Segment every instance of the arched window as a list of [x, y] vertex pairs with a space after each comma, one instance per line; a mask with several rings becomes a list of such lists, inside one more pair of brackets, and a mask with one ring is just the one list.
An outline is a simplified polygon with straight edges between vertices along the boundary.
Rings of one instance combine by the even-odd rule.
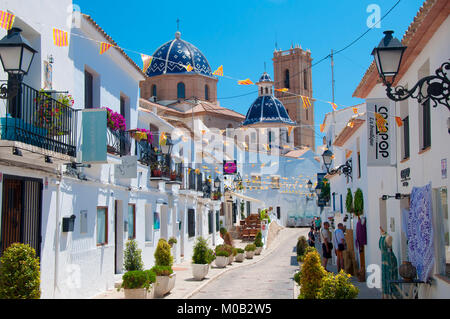
[[205, 85], [205, 100], [209, 100], [209, 86], [207, 85]]
[[308, 89], [308, 83], [307, 72], [305, 69], [303, 72], [304, 85], [304, 89]]
[[185, 84], [183, 82], [179, 82], [177, 85], [177, 98], [183, 98], [184, 100], [185, 96]]
[[260, 89], [261, 93], [259, 94], [263, 95], [263, 90], [264, 90], [262, 86]]
[[289, 78], [290, 78], [289, 74], [289, 70], [287, 69], [285, 70], [285, 74], [284, 87], [286, 88], [290, 88], [290, 83]]
[[265, 91], [265, 93], [268, 94], [268, 88], [266, 86]]
[[157, 94], [157, 87], [154, 83], [152, 86], [152, 96], [155, 96], [156, 98]]

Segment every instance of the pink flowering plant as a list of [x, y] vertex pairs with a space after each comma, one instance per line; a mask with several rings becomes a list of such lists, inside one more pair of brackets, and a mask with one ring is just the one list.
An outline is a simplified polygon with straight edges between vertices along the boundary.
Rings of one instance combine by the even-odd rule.
[[64, 131], [64, 121], [65, 123], [64, 115], [67, 112], [66, 109], [74, 105], [74, 101], [73, 97], [69, 94], [58, 94], [56, 100], [52, 98], [52, 96], [41, 89], [34, 99], [34, 101], [36, 104], [35, 121], [35, 125], [47, 129], [49, 132], [49, 134], [56, 135], [62, 135], [66, 134]]
[[107, 113], [107, 127], [114, 131], [120, 130], [121, 131], [125, 131], [126, 129], [126, 125], [125, 118], [119, 113], [115, 112], [111, 109], [107, 107], [103, 107], [103, 109], [106, 109]]
[[133, 131], [135, 131], [133, 135], [134, 138], [139, 141], [142, 140], [146, 140], [150, 145], [153, 141], [153, 135], [151, 131], [146, 129], [138, 128]]

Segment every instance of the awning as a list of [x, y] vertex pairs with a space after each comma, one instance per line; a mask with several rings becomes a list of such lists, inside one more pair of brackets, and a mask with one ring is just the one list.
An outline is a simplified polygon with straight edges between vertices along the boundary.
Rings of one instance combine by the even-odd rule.
[[243, 199], [249, 201], [251, 201], [263, 204], [264, 206], [265, 204], [265, 202], [258, 199], [257, 199], [247, 196], [237, 193], [233, 192], [228, 192], [232, 195]]

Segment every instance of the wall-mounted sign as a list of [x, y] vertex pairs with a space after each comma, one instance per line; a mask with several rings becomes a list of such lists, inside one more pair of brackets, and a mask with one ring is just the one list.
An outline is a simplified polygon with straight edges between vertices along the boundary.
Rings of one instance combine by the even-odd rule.
[[230, 174], [234, 174], [237, 173], [237, 167], [236, 160], [232, 161], [223, 161], [223, 169], [224, 175]]
[[404, 187], [408, 186], [408, 182], [410, 179], [410, 168], [406, 168], [402, 170], [401, 169], [400, 175], [402, 184]]
[[367, 145], [368, 149], [367, 158], [367, 166], [390, 166], [395, 165], [396, 157], [395, 120], [395, 108], [393, 102], [388, 99], [366, 99], [366, 106], [367, 110], [366, 114], [367, 118], [367, 139], [368, 137]]
[[441, 175], [443, 179], [446, 179], [447, 177], [447, 159], [441, 159]]
[[107, 163], [107, 118], [106, 109], [86, 109], [82, 111], [82, 143], [81, 147], [82, 151], [82, 163]]
[[120, 178], [137, 178], [137, 156], [123, 156], [122, 158], [121, 156], [122, 162], [122, 164], [118, 164], [114, 165], [114, 171], [115, 177]]

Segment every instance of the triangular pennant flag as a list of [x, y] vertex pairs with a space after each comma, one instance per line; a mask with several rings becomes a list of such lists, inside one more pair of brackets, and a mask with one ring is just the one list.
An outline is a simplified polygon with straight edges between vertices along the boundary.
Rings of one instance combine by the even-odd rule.
[[184, 66], [188, 72], [190, 72], [194, 69], [193, 68], [190, 64], [189, 64], [185, 66], [184, 64]]
[[358, 112], [358, 108], [356, 107], [352, 107], [354, 114], [357, 114]]
[[250, 85], [254, 83], [249, 79], [248, 78], [244, 80], [239, 80], [238, 83], [240, 85]]
[[320, 124], [320, 132], [323, 132], [324, 130], [325, 125], [324, 124]]
[[401, 118], [397, 116], [396, 115], [395, 119], [398, 126], [399, 127], [401, 127], [403, 124], [403, 122]]
[[159, 143], [161, 146], [166, 145], [167, 137], [165, 132], [161, 132], [159, 140]]
[[222, 76], [223, 76], [223, 65], [222, 65], [218, 67], [216, 71], [213, 72], [213, 75]]
[[0, 27], [4, 29], [9, 30], [11, 29], [15, 19], [15, 15], [4, 11], [0, 11]]
[[152, 56], [144, 55], [146, 54], [141, 54], [141, 58], [143, 62], [143, 72], [145, 73], [150, 66], [153, 58]]
[[275, 91], [286, 92], [288, 91], [288, 88], [283, 88], [279, 89], [275, 89]]
[[334, 111], [336, 111], [337, 107], [337, 105], [335, 103], [329, 102], [331, 105]]
[[303, 104], [304, 109], [306, 109], [311, 106], [311, 104], [309, 98], [310, 97], [305, 96], [301, 96]]
[[294, 127], [295, 126], [289, 126], [288, 129], [288, 135], [289, 137], [291, 133]]
[[347, 125], [348, 127], [353, 128], [354, 126], [354, 125], [353, 121], [349, 121]]
[[376, 122], [378, 131], [384, 133], [388, 131], [387, 127], [386, 126], [387, 120], [380, 114], [376, 112], [375, 111]]
[[61, 30], [54, 28], [53, 29], [53, 35], [54, 45], [61, 47], [66, 46], [68, 46], [68, 33], [62, 30]]
[[347, 152], [346, 150], [346, 159], [347, 159], [351, 156], [352, 152], [352, 150], [348, 150]]
[[100, 46], [100, 50], [99, 53], [102, 54], [106, 52], [109, 48], [113, 46], [113, 45], [109, 43], [101, 42]]

